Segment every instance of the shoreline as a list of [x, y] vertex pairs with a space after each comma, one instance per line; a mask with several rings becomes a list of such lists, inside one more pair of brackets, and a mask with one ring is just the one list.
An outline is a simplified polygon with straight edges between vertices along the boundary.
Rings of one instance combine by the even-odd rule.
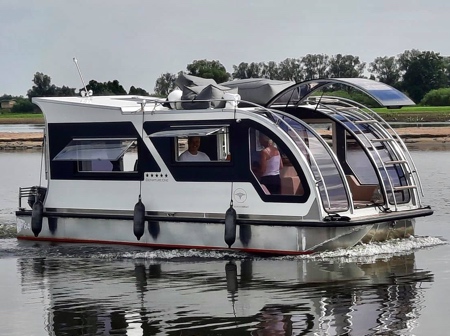
[[[406, 144], [408, 149], [425, 150], [450, 150], [450, 126], [445, 126], [443, 127], [418, 127], [396, 128], [395, 130]], [[41, 150], [43, 138], [43, 133], [39, 132], [25, 133], [27, 132], [0, 132], [0, 151], [31, 150]]]

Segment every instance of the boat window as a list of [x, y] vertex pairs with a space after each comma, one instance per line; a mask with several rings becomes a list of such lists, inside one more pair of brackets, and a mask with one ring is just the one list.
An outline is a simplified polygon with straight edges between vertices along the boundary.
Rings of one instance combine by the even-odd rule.
[[251, 169], [254, 175], [259, 181], [264, 192], [269, 195], [304, 195], [304, 190], [298, 172], [289, 159], [278, 147], [276, 143], [265, 134], [253, 128], [249, 128], [250, 163]]
[[227, 162], [231, 160], [231, 157], [229, 141], [229, 129], [226, 125], [219, 128], [205, 128], [202, 132], [198, 132], [199, 128], [194, 132], [178, 132], [174, 142], [175, 146], [174, 154], [175, 153], [174, 162]]
[[73, 161], [77, 162], [77, 170], [80, 172], [131, 172], [136, 170], [135, 165], [137, 161], [136, 139], [74, 139], [56, 155], [53, 161]]
[[319, 122], [308, 122], [308, 125], [316, 131], [327, 143], [330, 147], [334, 149], [335, 145], [333, 141], [334, 136], [333, 135], [333, 123], [329, 121], [321, 121]]
[[346, 131], [346, 144], [345, 149], [346, 151], [345, 155], [346, 161], [350, 168], [361, 184], [373, 184], [378, 185], [379, 183], [378, 178], [370, 160], [368, 156], [361, 145], [357, 140]]

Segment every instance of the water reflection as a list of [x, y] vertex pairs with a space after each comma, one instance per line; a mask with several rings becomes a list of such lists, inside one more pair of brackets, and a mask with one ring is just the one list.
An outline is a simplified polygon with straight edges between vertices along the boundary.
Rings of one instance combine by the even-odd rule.
[[308, 334], [353, 335], [388, 334], [392, 332], [411, 333], [423, 308], [424, 282], [433, 283], [433, 276], [430, 272], [416, 269], [414, 253], [384, 258], [346, 260], [332, 259], [319, 260], [309, 259], [282, 260], [245, 258], [234, 260], [182, 260], [178, 261], [156, 260], [108, 260], [84, 258], [18, 258], [22, 291], [45, 291], [48, 299], [46, 309], [48, 333], [58, 335], [88, 334], [93, 335], [113, 334], [120, 335], [199, 335], [217, 333], [224, 335], [248, 334], [255, 335], [304, 335]]

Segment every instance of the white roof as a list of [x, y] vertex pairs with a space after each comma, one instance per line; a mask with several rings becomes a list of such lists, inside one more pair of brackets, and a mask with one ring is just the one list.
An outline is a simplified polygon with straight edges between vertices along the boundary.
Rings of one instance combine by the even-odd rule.
[[144, 96], [120, 95], [122, 96], [97, 96], [83, 97], [79, 96], [63, 97], [35, 97], [31, 100], [38, 105], [41, 103], [49, 103], [75, 105], [88, 105], [98, 107], [106, 107], [116, 109], [120, 109], [123, 111], [134, 111], [140, 108], [142, 103], [145, 103], [146, 109], [155, 109], [155, 103], [159, 103], [156, 107], [158, 109], [166, 109], [160, 104], [166, 101], [164, 100], [166, 99], [154, 97]]

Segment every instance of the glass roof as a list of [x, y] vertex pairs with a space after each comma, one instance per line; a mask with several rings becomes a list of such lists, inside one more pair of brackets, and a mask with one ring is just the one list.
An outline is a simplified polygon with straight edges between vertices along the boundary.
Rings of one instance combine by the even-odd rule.
[[315, 79], [296, 84], [284, 90], [268, 102], [267, 106], [290, 103], [291, 104], [300, 104], [315, 91], [322, 87], [334, 84], [343, 84], [358, 89], [371, 97], [382, 106], [389, 107], [398, 107], [416, 105], [413, 101], [400, 91], [384, 83], [363, 78], [330, 78], [328, 79]]

